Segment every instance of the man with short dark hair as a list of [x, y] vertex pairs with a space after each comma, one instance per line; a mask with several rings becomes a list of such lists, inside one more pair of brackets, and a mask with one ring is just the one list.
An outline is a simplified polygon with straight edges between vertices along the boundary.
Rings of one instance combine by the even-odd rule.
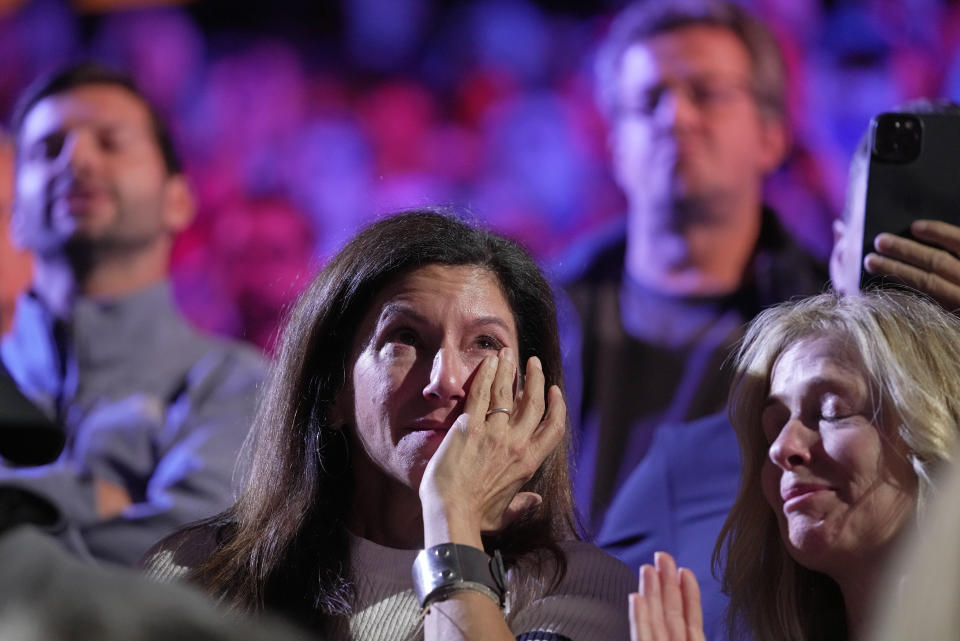
[[0, 480], [29, 490], [54, 504], [62, 515], [62, 536], [77, 553], [132, 565], [154, 541], [183, 524], [215, 513], [232, 503], [231, 480], [235, 460], [250, 423], [264, 369], [255, 350], [196, 333], [174, 308], [167, 279], [173, 236], [191, 222], [195, 206], [165, 125], [127, 77], [96, 64], [82, 64], [57, 71], [29, 87], [18, 104], [13, 121], [17, 152], [13, 236], [34, 255], [32, 290], [18, 301], [12, 332], [4, 338], [0, 357], [23, 393], [66, 428], [67, 446], [57, 463], [41, 467], [0, 469]]

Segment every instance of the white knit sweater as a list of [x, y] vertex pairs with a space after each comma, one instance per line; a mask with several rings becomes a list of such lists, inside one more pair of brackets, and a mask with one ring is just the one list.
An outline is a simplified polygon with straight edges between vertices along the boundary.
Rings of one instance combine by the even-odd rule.
[[[627, 594], [636, 589], [634, 575], [624, 564], [587, 543], [572, 541], [560, 544], [567, 558], [567, 571], [562, 581], [552, 589], [546, 584], [526, 606], [510, 611], [508, 621], [514, 634], [528, 641], [591, 641], [597, 639], [614, 641], [628, 638]], [[355, 588], [354, 615], [338, 621], [330, 638], [347, 641], [410, 641], [424, 638], [419, 618], [419, 607], [412, 587], [411, 568], [418, 550], [403, 550], [384, 547], [364, 539], [351, 537], [351, 567]]]
[[[508, 624], [517, 637], [523, 641], [627, 641], [628, 635], [627, 594], [636, 589], [635, 577], [626, 565], [592, 545], [577, 541], [560, 543], [567, 560], [567, 570], [562, 580], [554, 586], [548, 579], [522, 604], [517, 602], [515, 588], [516, 568], [508, 572]], [[350, 569], [354, 585], [353, 615], [337, 619], [325, 638], [334, 641], [421, 641], [423, 637], [419, 608], [412, 586], [412, 564], [418, 551], [389, 548], [351, 535]], [[181, 580], [189, 568], [176, 563], [173, 552], [162, 550], [154, 554], [147, 566], [147, 573], [158, 581]]]

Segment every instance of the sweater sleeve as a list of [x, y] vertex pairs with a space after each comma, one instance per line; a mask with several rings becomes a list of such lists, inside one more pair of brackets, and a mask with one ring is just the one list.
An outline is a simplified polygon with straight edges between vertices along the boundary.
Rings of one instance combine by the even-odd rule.
[[511, 619], [511, 628], [519, 641], [589, 641], [594, 639], [625, 640], [629, 638], [627, 603], [627, 595], [636, 589], [636, 579], [626, 565], [592, 545], [582, 542], [567, 542], [562, 545], [567, 559], [567, 570], [563, 578], [556, 586], [534, 599]]
[[83, 528], [83, 539], [96, 557], [133, 565], [154, 542], [185, 524], [220, 512], [234, 502], [232, 483], [237, 459], [250, 426], [263, 373], [259, 361], [247, 361], [232, 354], [226, 358], [218, 355], [197, 364], [189, 374], [185, 393], [168, 409], [165, 423], [160, 431], [154, 433], [152, 442], [157, 457], [148, 473], [143, 495], [118, 518], [93, 523]]
[[[113, 401], [100, 403], [79, 422], [73, 447], [54, 465], [13, 469], [0, 467], [0, 486], [19, 487], [46, 500], [62, 516], [57, 534], [74, 553], [123, 565], [134, 565], [151, 544], [185, 524], [214, 515], [233, 503], [232, 481], [237, 458], [249, 428], [263, 374], [261, 362], [244, 352], [211, 352], [189, 371], [181, 391], [171, 404], [144, 393]], [[119, 515], [104, 520], [96, 511], [95, 479], [106, 480], [125, 489], [133, 502]]]

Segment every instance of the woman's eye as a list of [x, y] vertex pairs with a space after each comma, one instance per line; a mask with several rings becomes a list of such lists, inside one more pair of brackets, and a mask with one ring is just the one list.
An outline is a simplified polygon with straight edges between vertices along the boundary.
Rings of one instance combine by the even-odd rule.
[[828, 403], [821, 407], [820, 414], [820, 420], [827, 422], [837, 422], [850, 417], [853, 413], [844, 405], [836, 403]]
[[781, 405], [771, 404], [762, 411], [760, 419], [761, 430], [768, 445], [773, 443], [776, 439], [783, 427], [789, 419], [789, 413]]
[[502, 342], [492, 337], [484, 335], [477, 338], [476, 341], [477, 346], [481, 349], [486, 350], [498, 351], [503, 348]]
[[761, 422], [761, 429], [765, 440], [768, 445], [772, 444], [776, 439], [780, 432], [783, 426], [783, 423], [768, 419]]
[[838, 422], [848, 418], [851, 416], [850, 414], [830, 411], [825, 412], [821, 413], [821, 420], [827, 422]]
[[418, 341], [415, 332], [408, 328], [400, 328], [393, 333], [393, 341], [405, 345], [416, 345]]

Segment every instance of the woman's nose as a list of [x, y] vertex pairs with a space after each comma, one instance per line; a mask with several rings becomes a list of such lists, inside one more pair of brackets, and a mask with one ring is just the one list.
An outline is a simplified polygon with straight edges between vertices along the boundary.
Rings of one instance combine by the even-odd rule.
[[429, 381], [422, 391], [425, 398], [445, 401], [450, 399], [461, 400], [466, 396], [465, 387], [470, 373], [470, 369], [460, 353], [456, 350], [448, 348], [441, 348], [435, 354], [430, 373]]
[[797, 419], [791, 419], [781, 430], [769, 449], [769, 456], [772, 462], [783, 470], [787, 470], [810, 464], [812, 443], [819, 437], [816, 431], [810, 429]]

